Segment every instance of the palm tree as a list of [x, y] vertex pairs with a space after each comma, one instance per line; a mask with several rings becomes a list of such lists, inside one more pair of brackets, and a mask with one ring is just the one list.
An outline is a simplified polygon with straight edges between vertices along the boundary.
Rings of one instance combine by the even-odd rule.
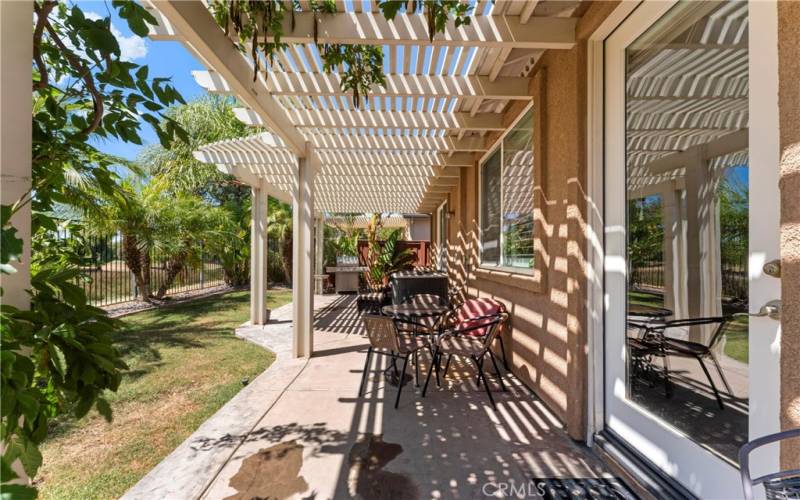
[[133, 275], [143, 300], [150, 301], [151, 297], [150, 282], [150, 272], [151, 268], [150, 251], [154, 237], [154, 231], [151, 223], [153, 216], [146, 203], [147, 196], [142, 194], [142, 188], [129, 178], [122, 181], [116, 191], [108, 193], [101, 190], [87, 189], [83, 196], [95, 199], [97, 203], [80, 205], [88, 234], [104, 235], [120, 233], [125, 263]]
[[146, 148], [137, 159], [138, 165], [167, 190], [174, 193], [192, 193], [225, 210], [231, 216], [226, 230], [235, 236], [212, 250], [220, 258], [226, 283], [231, 286], [242, 286], [249, 280], [250, 202], [250, 189], [232, 176], [220, 172], [215, 165], [199, 162], [192, 153], [203, 145], [221, 140], [242, 137], [259, 131], [258, 128], [248, 127], [235, 117], [233, 110], [235, 103], [233, 98], [207, 94], [184, 105], [175, 106], [169, 110], [168, 115], [183, 127], [189, 137], [187, 142], [174, 142], [169, 150], [158, 144]]
[[268, 200], [268, 237], [276, 239], [279, 243], [279, 251], [285, 277], [289, 285], [291, 285], [292, 275], [292, 240], [293, 236], [292, 215], [292, 211], [289, 205], [271, 197]]
[[152, 177], [158, 177], [168, 184], [168, 188], [174, 191], [191, 192], [214, 200], [221, 203], [232, 197], [238, 198], [249, 197], [249, 189], [231, 176], [220, 172], [215, 165], [201, 162], [193, 156], [193, 152], [203, 145], [222, 140], [243, 137], [260, 131], [260, 129], [247, 126], [235, 117], [233, 110], [235, 102], [233, 98], [214, 95], [206, 95], [183, 105], [179, 105], [170, 109], [167, 114], [183, 127], [189, 137], [187, 142], [175, 141], [168, 150], [159, 144], [150, 146], [144, 149], [136, 160]]

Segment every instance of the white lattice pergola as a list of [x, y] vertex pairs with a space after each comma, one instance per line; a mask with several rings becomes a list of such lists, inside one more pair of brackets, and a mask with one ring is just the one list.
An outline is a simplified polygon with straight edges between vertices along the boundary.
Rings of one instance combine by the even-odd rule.
[[[503, 116], [513, 102], [531, 100], [530, 77], [544, 51], [574, 48], [581, 1], [475, 0], [472, 24], [456, 28], [452, 23], [430, 43], [423, 15], [399, 14], [395, 21], [387, 21], [373, 0], [337, 1], [337, 14], [319, 14], [318, 42], [371, 44], [383, 46], [386, 87], [375, 89], [358, 110], [339, 86], [339, 71], [326, 75], [314, 38], [314, 20], [307, 1], [300, 0], [293, 27], [287, 16], [282, 40], [290, 44], [271, 65], [261, 60], [263, 70], [254, 81], [249, 49], [243, 54], [216, 24], [203, 1], [166, 0], [149, 2], [160, 24], [151, 34], [152, 39], [181, 41], [207, 68], [194, 74], [196, 81], [210, 92], [235, 96], [242, 105], [234, 112], [242, 122], [260, 129], [251, 136], [206, 145], [195, 154], [253, 187], [253, 323], [264, 323], [261, 307], [266, 280], [266, 195], [294, 204], [294, 283], [312, 283], [314, 220], [324, 213], [366, 213], [370, 212], [433, 213], [458, 183], [462, 168], [473, 168], [490, 145], [486, 134], [504, 130]], [[628, 56], [627, 118], [628, 186], [632, 196], [662, 195], [666, 203], [675, 203], [676, 188], [689, 191], [693, 200], [710, 179], [698, 176], [744, 160], [747, 146], [747, 17], [745, 4], [698, 3], [691, 7], [711, 11], [702, 26], [677, 24], [669, 31], [679, 38], [664, 41], [643, 39], [632, 46]], [[310, 288], [295, 287], [296, 355], [310, 353]], [[510, 201], [519, 200], [520, 210], [529, 210], [531, 185], [512, 160], [505, 175], [522, 179], [512, 185]], [[516, 155], [521, 162], [534, 153], [529, 151]], [[317, 223], [317, 243], [321, 241], [321, 224]], [[692, 160], [701, 168], [689, 167]]]
[[242, 122], [268, 130], [266, 134], [210, 145], [198, 151], [198, 158], [213, 163], [251, 184], [263, 178], [280, 197], [280, 191], [290, 198], [297, 161], [307, 150], [316, 173], [314, 184], [315, 210], [319, 212], [432, 212], [457, 180], [459, 168], [473, 167], [477, 155], [486, 152], [486, 132], [503, 130], [502, 115], [512, 101], [530, 100], [529, 77], [534, 64], [546, 49], [570, 49], [575, 43], [576, 9], [580, 2], [476, 1], [472, 25], [456, 29], [452, 24], [430, 44], [423, 15], [400, 14], [393, 22], [385, 20], [375, 1], [337, 2], [337, 13], [319, 15], [318, 41], [383, 45], [386, 88], [374, 87], [372, 96], [356, 110], [349, 95], [341, 91], [338, 73], [326, 74], [313, 37], [313, 18], [307, 1], [300, 1], [302, 12], [296, 12], [294, 30], [287, 20], [282, 39], [290, 44], [269, 68], [268, 79], [262, 73], [254, 83], [248, 55], [240, 53], [218, 28], [202, 2], [153, 2], [160, 25], [150, 36], [155, 39], [182, 40], [209, 69], [194, 73], [197, 82], [208, 91], [236, 96], [245, 107], [235, 110]]
[[[263, 292], [266, 288], [266, 195], [293, 203], [294, 225], [294, 283], [312, 283], [314, 253], [321, 268], [321, 250], [313, 251], [315, 220], [317, 245], [321, 244], [320, 214], [381, 212], [432, 213], [458, 182], [461, 168], [472, 168], [487, 149], [486, 133], [504, 130], [502, 118], [510, 103], [530, 100], [529, 79], [535, 64], [545, 50], [571, 49], [575, 45], [578, 1], [475, 1], [472, 25], [456, 28], [452, 23], [430, 43], [424, 16], [401, 14], [393, 21], [387, 21], [374, 0], [337, 1], [337, 14], [319, 14], [318, 42], [371, 44], [383, 46], [386, 87], [373, 89], [371, 97], [357, 110], [339, 84], [339, 71], [326, 75], [314, 38], [314, 18], [307, 0], [301, 0], [292, 25], [287, 17], [282, 38], [290, 47], [279, 53], [274, 65], [261, 61], [270, 73], [266, 79], [262, 71], [254, 81], [251, 61], [215, 23], [206, 5], [200, 1], [169, 0], [147, 2], [160, 24], [150, 34], [154, 40], [180, 40], [207, 68], [194, 74], [196, 81], [210, 92], [236, 96], [243, 107], [235, 110], [238, 119], [262, 130], [250, 136], [208, 145], [195, 152], [198, 159], [215, 165], [253, 187], [252, 289], [251, 322], [259, 325], [266, 321]], [[312, 346], [312, 286], [294, 286], [295, 355], [309, 355]]]

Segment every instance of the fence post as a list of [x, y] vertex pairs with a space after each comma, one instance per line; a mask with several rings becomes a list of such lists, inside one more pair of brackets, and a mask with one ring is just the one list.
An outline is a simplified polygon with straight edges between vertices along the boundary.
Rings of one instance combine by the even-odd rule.
[[205, 275], [205, 265], [204, 244], [202, 240], [200, 243], [201, 250], [200, 269], [200, 289], [204, 289]]

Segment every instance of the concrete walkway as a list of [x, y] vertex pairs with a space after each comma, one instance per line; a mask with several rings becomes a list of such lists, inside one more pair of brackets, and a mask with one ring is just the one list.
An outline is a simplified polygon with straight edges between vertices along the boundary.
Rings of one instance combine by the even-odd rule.
[[[412, 380], [404, 387], [399, 409], [392, 408], [397, 388], [388, 384], [381, 370], [387, 366], [384, 358], [372, 364], [365, 397], [358, 397], [358, 387], [365, 358], [366, 339], [351, 297], [324, 296], [316, 300], [315, 355], [307, 360], [290, 359], [291, 323], [281, 319], [291, 317], [290, 305], [272, 312], [274, 323], [264, 328], [242, 328], [237, 334], [279, 353], [274, 365], [250, 384], [126, 494], [125, 498], [319, 498], [413, 499], [420, 498], [470, 498], [509, 495], [509, 488], [540, 488], [546, 483], [565, 492], [575, 484], [570, 478], [596, 478], [593, 488], [619, 485], [589, 450], [569, 439], [548, 409], [512, 376], [506, 379], [510, 388], [507, 392], [492, 384], [498, 409], [493, 411], [483, 390], [475, 386], [472, 368], [455, 360], [441, 389], [434, 385], [424, 400]], [[421, 364], [423, 375], [428, 364]], [[569, 478], [560, 482], [551, 478]]]

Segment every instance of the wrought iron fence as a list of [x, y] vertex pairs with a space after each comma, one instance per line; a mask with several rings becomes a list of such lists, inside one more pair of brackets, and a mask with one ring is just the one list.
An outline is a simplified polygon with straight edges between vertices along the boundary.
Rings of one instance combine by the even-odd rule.
[[[721, 273], [722, 295], [725, 299], [743, 302], [747, 302], [748, 292], [748, 277], [747, 246], [735, 245], [728, 246], [723, 245], [722, 249], [720, 269]], [[637, 288], [661, 290], [664, 286], [664, 266], [661, 260], [635, 262], [631, 270], [631, 284]]]
[[[83, 288], [91, 304], [98, 306], [105, 306], [127, 302], [139, 299], [141, 294], [132, 273], [126, 263], [121, 235], [77, 237], [69, 232], [59, 231], [58, 238], [68, 243], [77, 245], [85, 251], [86, 259], [83, 270], [87, 278], [76, 283]], [[217, 259], [209, 255], [202, 254], [201, 263], [186, 265], [176, 277], [166, 293], [171, 294], [207, 288], [224, 284], [222, 264]], [[155, 250], [150, 250], [150, 282], [151, 292], [155, 292], [167, 279], [167, 256]]]

